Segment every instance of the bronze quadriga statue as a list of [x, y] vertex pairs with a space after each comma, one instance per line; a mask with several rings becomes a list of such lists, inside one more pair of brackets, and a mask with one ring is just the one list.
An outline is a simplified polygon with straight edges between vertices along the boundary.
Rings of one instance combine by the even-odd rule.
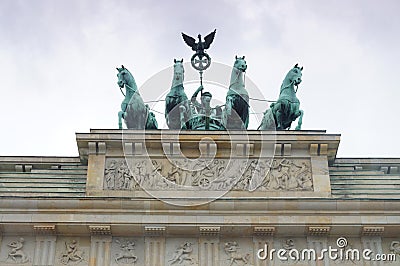
[[[200, 130], [246, 130], [249, 123], [250, 98], [245, 86], [245, 74], [248, 67], [244, 56], [240, 57], [236, 56], [232, 71], [225, 105], [213, 107], [211, 106], [212, 94], [204, 91], [203, 80], [203, 72], [211, 66], [211, 58], [205, 50], [209, 48], [215, 37], [216, 29], [202, 40], [201, 34], [198, 35], [198, 41], [194, 38], [182, 33], [184, 41], [195, 52], [191, 58], [191, 66], [199, 72], [200, 80], [200, 85], [189, 101], [184, 89], [184, 71], [183, 60], [174, 59], [172, 84], [170, 90], [165, 99], [165, 118], [169, 129]], [[296, 64], [287, 74], [281, 86], [278, 100], [270, 105], [269, 109], [265, 111], [259, 130], [281, 130], [290, 129], [292, 122], [298, 119], [296, 130], [301, 130], [303, 112], [300, 108], [300, 102], [296, 96], [298, 86], [301, 82], [303, 68]], [[123, 66], [118, 69], [118, 84], [121, 90], [126, 89], [125, 97], [121, 105], [121, 110], [118, 114], [119, 122], [119, 128], [122, 129], [122, 120], [123, 118], [128, 129], [157, 129], [157, 123], [155, 116], [150, 110], [149, 106], [143, 102], [132, 74]], [[200, 92], [200, 103], [196, 100]]]

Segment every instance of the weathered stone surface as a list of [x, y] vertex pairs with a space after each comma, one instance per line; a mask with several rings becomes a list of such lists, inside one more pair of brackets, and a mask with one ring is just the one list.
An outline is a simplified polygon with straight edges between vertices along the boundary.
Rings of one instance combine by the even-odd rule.
[[[400, 159], [335, 159], [340, 136], [326, 134], [322, 131], [270, 132], [248, 132], [246, 139], [241, 131], [229, 135], [224, 132], [168, 132], [152, 131], [145, 135], [130, 130], [128, 135], [118, 130], [94, 130], [87, 134], [78, 134], [79, 158], [0, 157], [0, 265], [144, 265], [230, 265], [233, 259], [233, 265], [294, 265], [293, 259], [283, 263], [275, 256], [273, 261], [257, 259], [256, 252], [266, 244], [271, 248], [287, 250], [313, 248], [318, 251], [329, 246], [336, 248], [338, 236], [345, 236], [348, 243], [345, 250], [370, 248], [385, 254], [395, 254], [400, 260], [400, 206], [399, 175]], [[217, 170], [226, 168], [231, 157], [243, 160], [243, 156], [249, 157], [244, 167], [237, 166], [237, 181], [231, 190], [206, 203], [199, 201], [190, 194], [193, 190], [199, 198], [215, 196], [213, 189], [224, 188], [218, 181], [223, 177]], [[178, 206], [149, 194], [152, 174], [168, 177], [171, 187], [157, 188], [164, 197], [181, 197], [177, 202], [191, 197], [191, 205]], [[323, 260], [324, 265], [372, 265], [365, 261]], [[213, 164], [195, 171], [191, 170], [199, 156]], [[293, 180], [310, 180], [310, 189], [289, 186]], [[125, 155], [128, 160], [126, 164], [128, 184], [118, 180], [118, 173], [124, 173], [123, 167]], [[198, 146], [203, 137], [213, 144], [213, 152], [205, 152], [210, 148]], [[199, 177], [209, 177], [208, 189], [200, 187]], [[172, 151], [166, 155], [161, 141], [172, 143]], [[264, 185], [252, 187], [251, 179], [259, 177]], [[190, 188], [174, 190], [176, 184], [191, 185]], [[322, 264], [298, 261], [295, 265], [317, 265]], [[129, 163], [138, 169], [132, 172], [128, 169]], [[282, 182], [270, 181], [279, 177]], [[255, 166], [261, 162], [264, 168]], [[113, 160], [117, 167], [111, 166]], [[183, 167], [186, 162], [190, 167]]]

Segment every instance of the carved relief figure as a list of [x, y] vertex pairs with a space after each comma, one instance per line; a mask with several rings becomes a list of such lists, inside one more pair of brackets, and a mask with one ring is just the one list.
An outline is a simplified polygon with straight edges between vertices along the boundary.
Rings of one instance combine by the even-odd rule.
[[249, 263], [249, 260], [251, 255], [248, 253], [244, 255], [238, 252], [239, 247], [238, 243], [234, 241], [235, 242], [226, 242], [224, 246], [224, 249], [226, 253], [229, 257], [228, 259], [230, 262], [229, 266], [231, 266], [235, 263], [238, 264], [238, 261], [242, 261], [245, 265]]
[[226, 186], [226, 179], [220, 177], [225, 169], [226, 161], [219, 159], [215, 159], [212, 161], [204, 159], [200, 159], [196, 164], [193, 169], [199, 169], [198, 171], [194, 171], [192, 175], [194, 179], [192, 183], [193, 186], [197, 186], [203, 189], [214, 189], [212, 190], [224, 189]]
[[83, 254], [85, 253], [83, 251], [78, 249], [78, 244], [76, 240], [73, 240], [69, 243], [65, 242], [66, 251], [62, 254], [60, 259], [61, 263], [65, 265], [69, 265], [70, 263], [74, 263], [76, 264], [84, 260]]
[[283, 246], [284, 249], [289, 250], [294, 249], [294, 240], [292, 239], [287, 239], [285, 242], [285, 244]]
[[29, 261], [29, 258], [23, 250], [22, 251], [24, 244], [24, 238], [20, 238], [19, 240], [11, 242], [8, 245], [11, 249], [8, 254], [8, 256], [6, 260], [9, 259], [10, 259], [14, 262], [12, 263], [20, 264], [25, 263]]
[[251, 160], [247, 166], [247, 167], [242, 176], [242, 178], [240, 178], [236, 186], [236, 190], [248, 190], [249, 188], [250, 182], [254, 174], [256, 169], [257, 161], [255, 160]]
[[282, 159], [280, 161], [274, 159], [267, 174], [266, 179], [263, 183], [263, 186], [268, 190], [311, 190], [312, 188], [311, 171], [309, 166], [303, 161], [301, 166], [297, 165], [294, 160]]
[[269, 159], [260, 159], [257, 164], [254, 170], [254, 173], [250, 181], [248, 191], [253, 191], [257, 189], [264, 184], [269, 182], [269, 180], [266, 180], [267, 175], [271, 164], [271, 160]]
[[[129, 190], [134, 189], [138, 187], [137, 183], [125, 161], [126, 160], [116, 160], [112, 159], [106, 166], [105, 171], [105, 188], [112, 190]], [[135, 169], [135, 171], [141, 173], [141, 171], [146, 171], [141, 169], [141, 164], [135, 166], [140, 169]], [[140, 178], [139, 174], [137, 178]]]
[[113, 189], [115, 186], [115, 180], [117, 165], [116, 166], [117, 162], [114, 160], [112, 160], [109, 165], [108, 168], [105, 169], [105, 175], [106, 187], [109, 189]]
[[270, 182], [268, 185], [269, 188], [278, 189], [276, 190], [282, 189], [282, 190], [287, 188], [287, 184], [289, 177], [289, 173], [290, 165], [287, 161], [286, 159], [282, 159], [278, 164], [276, 160], [273, 161], [273, 166], [271, 166], [271, 170], [270, 173], [271, 175]]
[[400, 241], [392, 241], [390, 247], [390, 251], [399, 256], [400, 256]]
[[134, 248], [135, 245], [133, 241], [126, 241], [126, 243], [123, 243], [118, 240], [116, 240], [116, 243], [118, 243], [120, 247], [120, 253], [117, 253], [115, 256], [115, 260], [117, 264], [121, 264], [126, 265], [124, 264], [134, 265], [138, 259], [134, 252], [135, 246]]
[[177, 263], [181, 264], [186, 261], [189, 261], [191, 265], [192, 264], [195, 264], [195, 261], [191, 254], [193, 252], [192, 243], [188, 242], [186, 242], [178, 247], [173, 256], [169, 261], [171, 265]]

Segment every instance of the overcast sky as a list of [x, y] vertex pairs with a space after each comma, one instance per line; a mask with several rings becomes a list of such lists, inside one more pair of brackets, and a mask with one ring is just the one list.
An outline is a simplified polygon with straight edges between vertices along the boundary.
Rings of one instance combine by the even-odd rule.
[[[303, 81], [297, 94], [304, 112], [303, 129], [326, 129], [328, 133], [342, 134], [338, 156], [343, 157], [400, 157], [399, 126], [400, 15], [400, 0], [371, 1], [363, 0], [307, 1], [147, 1], [19, 0], [0, 0], [0, 118], [1, 124], [0, 155], [39, 155], [78, 156], [74, 132], [89, 132], [90, 128], [117, 128], [117, 114], [123, 97], [118, 88], [115, 67], [124, 64], [133, 74], [139, 87], [156, 73], [172, 65], [174, 58], [182, 58], [187, 62], [193, 53], [183, 42], [180, 35], [182, 31], [190, 35], [206, 34], [217, 28], [216, 38], [208, 52], [214, 61], [232, 66], [235, 55], [245, 55], [248, 66], [246, 77], [255, 83], [266, 99], [276, 100], [282, 80], [289, 69], [296, 63], [304, 66]], [[142, 92], [145, 101], [161, 96]], [[172, 83], [166, 82], [164, 90], [168, 90]]]

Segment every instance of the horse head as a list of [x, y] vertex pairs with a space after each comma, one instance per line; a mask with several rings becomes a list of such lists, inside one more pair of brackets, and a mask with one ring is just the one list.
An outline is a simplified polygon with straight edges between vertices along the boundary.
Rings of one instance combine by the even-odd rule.
[[235, 68], [241, 71], [241, 72], [245, 72], [247, 68], [247, 65], [245, 60], [245, 56], [241, 57], [235, 56], [234, 68]]
[[179, 84], [183, 83], [184, 78], [184, 74], [183, 59], [179, 60], [174, 59], [174, 71], [173, 84]]
[[300, 68], [297, 63], [288, 73], [285, 78], [285, 80], [289, 83], [294, 85], [297, 86], [301, 83], [302, 79], [302, 73], [303, 67]]
[[116, 68], [118, 71], [118, 75], [117, 73], [118, 80], [117, 82], [119, 87], [122, 88], [123, 88], [126, 84], [129, 89], [134, 90], [136, 89], [136, 86], [135, 81], [132, 75], [129, 71], [130, 70], [126, 69], [122, 64], [121, 68]]

